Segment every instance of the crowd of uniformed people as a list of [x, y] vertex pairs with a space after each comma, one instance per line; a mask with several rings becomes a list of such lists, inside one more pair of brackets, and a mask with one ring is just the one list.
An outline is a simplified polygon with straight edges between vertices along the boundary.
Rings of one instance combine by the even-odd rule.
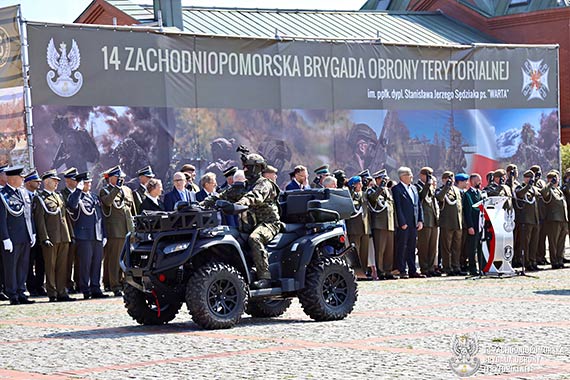
[[[242, 154], [243, 171], [234, 165], [224, 171], [225, 183], [219, 186], [214, 173], [205, 173], [196, 184], [196, 167], [186, 163], [172, 177], [173, 188], [163, 195], [163, 184], [149, 165], [137, 171], [138, 183], [132, 188], [125, 184], [125, 174], [118, 165], [103, 172], [104, 184], [97, 194], [92, 187], [93, 179], [90, 172], [79, 173], [74, 167], [60, 173], [52, 169], [40, 175], [35, 169], [25, 173], [22, 166], [0, 167], [0, 232], [2, 236], [0, 268], [0, 299], [13, 305], [34, 303], [31, 297], [48, 297], [50, 302], [74, 301], [70, 294], [80, 293], [84, 299], [122, 296], [123, 282], [119, 259], [127, 233], [133, 230], [133, 217], [147, 211], [173, 211], [178, 201], [199, 202], [204, 207], [213, 207], [219, 200], [218, 206], [226, 207], [236, 202], [249, 208], [246, 216], [224, 215], [221, 223], [237, 227], [250, 234], [249, 243], [258, 279], [252, 283], [252, 288], [271, 287], [265, 246], [280, 230], [278, 199], [281, 190], [277, 185], [277, 173], [259, 154]], [[442, 172], [440, 186], [431, 168], [423, 167], [414, 183], [412, 170], [404, 166], [397, 170], [398, 179], [390, 179], [384, 169], [371, 174], [367, 169], [348, 179], [343, 170], [329, 171], [328, 164], [315, 169], [315, 179], [309, 184], [309, 171], [300, 164], [289, 173], [290, 181], [283, 190], [291, 191], [315, 188], [349, 188], [357, 213], [345, 222], [348, 240], [356, 246], [361, 268], [360, 278], [383, 280], [438, 276], [479, 275], [482, 269], [480, 211], [474, 206], [487, 196], [506, 196], [505, 207], [514, 220], [514, 251], [513, 266], [528, 271], [540, 270], [539, 265], [550, 264], [554, 270], [565, 267], [564, 248], [568, 227], [568, 198], [570, 194], [570, 169], [563, 177], [555, 170], [550, 170], [543, 179], [541, 168], [536, 165], [524, 172], [520, 183], [518, 168], [514, 164], [487, 174], [485, 188], [480, 174]], [[546, 238], [549, 242], [550, 262], [546, 259]]]

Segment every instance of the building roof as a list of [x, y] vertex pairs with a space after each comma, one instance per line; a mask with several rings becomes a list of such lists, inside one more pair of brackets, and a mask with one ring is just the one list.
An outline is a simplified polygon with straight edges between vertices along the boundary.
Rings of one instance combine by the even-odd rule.
[[[450, 45], [481, 43], [495, 43], [499, 41], [465, 25], [459, 23], [439, 12], [393, 12], [286, 10], [227, 8], [182, 7], [184, 31], [189, 33], [225, 36], [256, 37], [268, 38], [287, 37], [326, 39], [332, 38], [345, 39], [378, 39], [385, 43]], [[106, 0], [106, 2], [143, 24], [155, 22], [152, 5], [138, 3], [134, 0]]]
[[[472, 9], [485, 17], [489, 18], [514, 14], [528, 13], [537, 11], [570, 6], [570, 0], [477, 0], [453, 0], [467, 7]], [[413, 1], [407, 0], [367, 0], [360, 10], [376, 10], [403, 11], [421, 6], [424, 1], [420, 0]]]

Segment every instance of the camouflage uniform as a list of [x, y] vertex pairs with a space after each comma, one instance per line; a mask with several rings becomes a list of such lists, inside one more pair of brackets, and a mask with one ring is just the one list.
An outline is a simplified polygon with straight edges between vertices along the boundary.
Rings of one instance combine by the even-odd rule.
[[246, 213], [247, 223], [240, 223], [240, 226], [244, 232], [248, 232], [253, 229], [249, 236], [248, 241], [252, 254], [254, 263], [257, 270], [257, 277], [259, 280], [266, 279], [271, 279], [268, 267], [268, 253], [265, 247], [277, 234], [280, 231], [281, 225], [277, 202], [280, 191], [276, 184], [270, 180], [260, 176], [253, 184], [248, 187], [248, 192], [244, 194], [236, 204], [250, 207]]

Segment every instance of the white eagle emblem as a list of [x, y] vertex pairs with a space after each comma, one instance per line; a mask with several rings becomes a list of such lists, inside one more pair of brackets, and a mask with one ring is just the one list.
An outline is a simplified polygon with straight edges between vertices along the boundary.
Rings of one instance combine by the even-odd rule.
[[453, 372], [454, 372], [461, 377], [467, 377], [475, 374], [481, 365], [480, 359], [475, 356], [479, 349], [477, 338], [467, 335], [455, 336], [452, 342], [451, 347], [452, 352], [455, 356], [449, 360], [450, 366]]
[[67, 54], [67, 45], [62, 42], [59, 46], [59, 53], [55, 45], [52, 37], [47, 45], [47, 62], [52, 70], [49, 70], [46, 76], [48, 85], [53, 92], [62, 97], [70, 97], [76, 94], [80, 89], [83, 83], [83, 78], [81, 73], [77, 70], [80, 65], [80, 54], [78, 46], [73, 38], [70, 51]]
[[539, 61], [532, 61], [528, 58], [521, 69], [523, 76], [522, 94], [529, 100], [536, 98], [544, 100], [548, 94], [549, 88], [548, 82], [549, 66], [541, 60]]

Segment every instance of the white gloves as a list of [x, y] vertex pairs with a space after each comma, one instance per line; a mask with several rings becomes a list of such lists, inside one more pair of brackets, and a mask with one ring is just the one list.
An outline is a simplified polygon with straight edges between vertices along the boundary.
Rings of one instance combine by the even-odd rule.
[[82, 181], [81, 181], [78, 183], [76, 188], [80, 190], [81, 191], [83, 191], [84, 185], [83, 179]]
[[104, 248], [107, 243], [107, 238], [103, 238], [102, 240], [102, 244]]
[[30, 242], [32, 248], [35, 245], [36, 241], [36, 234], [33, 234]]
[[13, 250], [13, 244], [11, 240], [12, 239], [5, 239], [4, 241], [3, 239], [4, 250], [8, 252], [12, 252]]

